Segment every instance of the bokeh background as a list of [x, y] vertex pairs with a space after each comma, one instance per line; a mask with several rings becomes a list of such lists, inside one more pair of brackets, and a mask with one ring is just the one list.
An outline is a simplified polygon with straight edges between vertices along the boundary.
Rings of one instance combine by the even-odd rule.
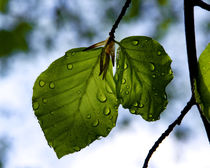
[[[149, 36], [159, 41], [173, 60], [172, 67], [174, 74], [174, 79], [167, 88], [169, 103], [166, 110], [162, 114], [160, 120], [156, 122], [146, 122], [139, 116], [132, 115], [126, 110], [120, 108], [118, 120], [116, 126], [107, 137], [97, 141], [79, 152], [66, 156], [59, 160], [52, 149], [48, 146], [43, 133], [33, 112], [31, 103], [33, 83], [40, 73], [46, 69], [52, 61], [60, 57], [69, 49], [78, 47], [87, 46], [106, 39], [113, 24], [120, 12], [125, 0], [12, 0], [0, 0], [0, 168], [82, 168], [86, 167], [97, 168], [117, 167], [124, 168], [140, 168], [149, 150], [160, 135], [177, 116], [190, 98], [190, 87], [185, 42], [183, 4], [183, 0], [133, 0], [115, 35], [117, 42], [128, 36], [137, 35]], [[153, 156], [150, 163], [150, 168], [162, 168], [166, 167], [175, 168], [184, 168], [188, 167], [195, 168], [210, 168], [209, 158], [210, 154], [209, 144], [200, 118], [197, 110], [194, 106], [183, 120], [181, 126], [175, 128], [173, 132], [160, 146]], [[198, 56], [210, 41], [210, 13], [196, 7], [195, 14], [197, 49]], [[210, 0], [204, 1], [210, 4]]]

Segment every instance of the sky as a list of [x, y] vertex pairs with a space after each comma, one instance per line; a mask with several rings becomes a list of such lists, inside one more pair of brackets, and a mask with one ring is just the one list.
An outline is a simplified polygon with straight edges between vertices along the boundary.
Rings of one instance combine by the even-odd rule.
[[[171, 101], [168, 105], [166, 111], [162, 113], [165, 117], [156, 122], [149, 123], [143, 120], [140, 116], [130, 115], [128, 111], [120, 108], [118, 119], [116, 126], [107, 137], [96, 141], [79, 152], [65, 156], [58, 160], [53, 149], [49, 147], [32, 109], [31, 101], [33, 90], [33, 85], [39, 74], [43, 71], [56, 59], [64, 55], [65, 51], [71, 48], [77, 47], [81, 47], [79, 43], [73, 40], [69, 43], [69, 37], [76, 38], [70, 31], [67, 37], [64, 31], [60, 37], [55, 48], [50, 51], [39, 51], [34, 59], [24, 59], [14, 58], [10, 61], [12, 65], [8, 72], [8, 75], [0, 80], [0, 113], [2, 113], [0, 119], [0, 137], [5, 136], [11, 145], [7, 157], [5, 168], [82, 168], [86, 167], [97, 168], [113, 168], [117, 167], [126, 168], [140, 168], [149, 150], [157, 139], [172, 121], [175, 120], [184, 106], [190, 98], [190, 88], [187, 65], [184, 30], [184, 23], [172, 26], [167, 36], [161, 43], [172, 60], [172, 69], [174, 69], [174, 78], [168, 87], [172, 87], [176, 93], [177, 99]], [[190, 127], [193, 132], [187, 140], [177, 142], [174, 137], [170, 135], [159, 147], [153, 156], [149, 165], [150, 168], [161, 168], [165, 167], [176, 168], [184, 168], [188, 167], [195, 168], [210, 168], [209, 158], [210, 154], [209, 145], [207, 138], [196, 108], [192, 108], [183, 121], [181, 128]], [[118, 41], [125, 37], [133, 35], [147, 35], [150, 24], [148, 21], [141, 23], [137, 21], [134, 25], [121, 24], [117, 32], [116, 38]], [[206, 41], [201, 34], [200, 18], [209, 17], [209, 14], [196, 8], [196, 30], [199, 55], [206, 46], [202, 44]], [[120, 128], [120, 122], [125, 116], [132, 121], [124, 130]], [[97, 37], [96, 42], [104, 40]], [[92, 45], [88, 44], [81, 43], [87, 46]], [[44, 58], [43, 55], [49, 55]]]

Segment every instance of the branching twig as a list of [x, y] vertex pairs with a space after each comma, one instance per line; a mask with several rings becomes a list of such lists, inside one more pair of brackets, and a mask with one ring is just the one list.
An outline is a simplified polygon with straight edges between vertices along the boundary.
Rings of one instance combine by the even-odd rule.
[[195, 0], [194, 4], [196, 5], [194, 6], [198, 6], [206, 10], [210, 11], [210, 4], [208, 4], [204, 2], [201, 0]]
[[126, 0], [126, 1], [122, 9], [120, 14], [112, 27], [112, 28], [109, 34], [110, 36], [110, 41], [113, 40], [114, 40], [115, 36], [114, 35], [115, 31], [117, 28], [119, 24], [126, 12], [126, 11], [128, 8], [131, 2], [131, 0]]
[[194, 104], [195, 106], [195, 99], [192, 97], [190, 100], [181, 112], [180, 116], [170, 125], [169, 126], [167, 130], [163, 133], [155, 143], [151, 149], [150, 149], [148, 154], [144, 162], [143, 168], [147, 168], [148, 164], [149, 161], [152, 155], [156, 150], [161, 143], [173, 130], [176, 125], [180, 125], [181, 122], [184, 117], [191, 108]]

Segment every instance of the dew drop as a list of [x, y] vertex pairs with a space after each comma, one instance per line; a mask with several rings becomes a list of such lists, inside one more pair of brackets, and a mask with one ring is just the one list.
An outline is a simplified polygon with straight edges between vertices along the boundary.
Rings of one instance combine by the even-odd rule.
[[134, 40], [133, 42], [132, 40], [132, 44], [135, 46], [139, 44], [139, 41], [138, 40]]
[[128, 95], [129, 93], [129, 91], [126, 91], [125, 94]]
[[138, 107], [138, 103], [136, 101], [134, 104], [134, 107]]
[[153, 63], [150, 63], [149, 66], [150, 66], [150, 70], [153, 71], [155, 70], [155, 67]]
[[163, 97], [166, 101], [167, 98], [167, 96], [166, 92], [163, 96]]
[[76, 146], [75, 147], [74, 145], [73, 150], [78, 151], [80, 150], [80, 147]]
[[37, 102], [35, 102], [32, 104], [33, 110], [37, 110], [39, 107], [39, 103]]
[[154, 74], [153, 73], [152, 78], [156, 78], [156, 75]]
[[122, 79], [122, 84], [125, 84], [126, 82], [126, 80], [124, 79]]
[[171, 69], [169, 71], [170, 76], [171, 75], [173, 74], [173, 73]]
[[48, 144], [51, 148], [53, 146], [53, 142], [51, 141], [49, 141]]
[[106, 90], [109, 94], [113, 94], [113, 92], [110, 86], [107, 84], [105, 88]]
[[69, 63], [68, 65], [67, 63], [67, 68], [68, 70], [72, 70], [73, 69], [73, 65]]
[[108, 134], [111, 130], [112, 129], [108, 127], [106, 130], [107, 130], [107, 132]]
[[45, 105], [48, 101], [46, 98], [43, 98], [42, 101]]
[[39, 86], [42, 87], [45, 85], [45, 82], [42, 80], [39, 81]]
[[161, 55], [161, 51], [158, 51], [157, 54], [159, 57]]
[[76, 92], [79, 94], [81, 94], [81, 91], [79, 90]]
[[106, 97], [102, 92], [98, 92], [97, 95], [97, 99], [102, 103], [106, 102], [107, 98]]
[[139, 108], [143, 108], [144, 106], [144, 104], [140, 103], [139, 106]]
[[54, 82], [50, 82], [49, 85], [50, 88], [53, 89], [55, 88], [55, 86]]
[[91, 114], [87, 114], [86, 118], [89, 119], [91, 118]]
[[128, 64], [125, 63], [124, 66], [124, 70], [128, 68]]
[[77, 52], [71, 52], [71, 54], [73, 57], [76, 53]]
[[149, 114], [149, 118], [152, 118], [154, 116], [151, 114]]
[[92, 123], [93, 128], [94, 127], [97, 127], [99, 124], [99, 120], [98, 119]]
[[126, 88], [129, 89], [129, 86], [127, 84]]
[[106, 107], [104, 111], [104, 115], [108, 116], [111, 112], [111, 109], [108, 107]]
[[137, 112], [133, 109], [132, 109], [129, 111], [133, 114], [135, 114]]

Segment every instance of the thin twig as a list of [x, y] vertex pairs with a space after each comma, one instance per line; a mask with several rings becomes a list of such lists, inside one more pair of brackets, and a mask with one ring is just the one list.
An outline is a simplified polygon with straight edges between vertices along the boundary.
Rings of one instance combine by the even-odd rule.
[[168, 128], [159, 138], [155, 143], [151, 149], [150, 149], [148, 154], [144, 162], [143, 168], [147, 168], [148, 167], [148, 163], [152, 155], [156, 150], [158, 147], [162, 142], [173, 130], [176, 125], [180, 125], [182, 120], [187, 113], [191, 108], [194, 104], [195, 106], [195, 99], [192, 97], [190, 100], [181, 112], [180, 116], [171, 124], [170, 124]]
[[117, 28], [119, 24], [126, 12], [126, 11], [128, 8], [131, 2], [131, 0], [126, 0], [126, 1], [122, 9], [120, 14], [112, 27], [112, 28], [109, 34], [110, 36], [110, 41], [114, 40], [115, 36], [114, 35], [115, 31]]
[[195, 6], [197, 6], [201, 7], [201, 8], [206, 10], [209, 11], [210, 11], [210, 4], [208, 4], [204, 2], [201, 0], [195, 0], [194, 4], [195, 2]]

